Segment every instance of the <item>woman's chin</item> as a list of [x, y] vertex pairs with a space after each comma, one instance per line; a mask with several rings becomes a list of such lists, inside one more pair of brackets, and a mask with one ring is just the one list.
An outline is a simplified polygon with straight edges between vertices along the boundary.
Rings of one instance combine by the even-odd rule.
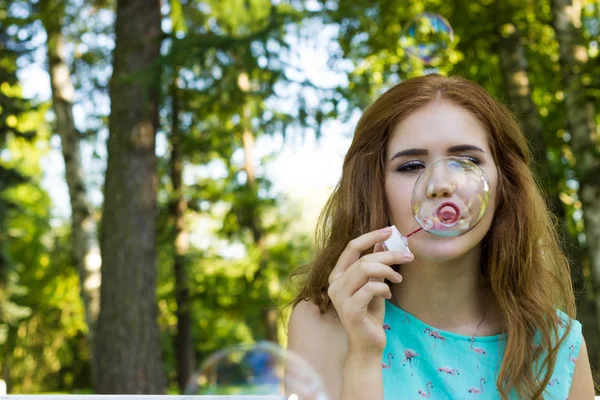
[[476, 244], [466, 240], [460, 240], [465, 238], [463, 237], [451, 238], [445, 238], [437, 237], [433, 240], [424, 240], [417, 243], [409, 244], [411, 250], [415, 256], [415, 262], [419, 259], [426, 260], [437, 263], [451, 262], [464, 256], [476, 247]]

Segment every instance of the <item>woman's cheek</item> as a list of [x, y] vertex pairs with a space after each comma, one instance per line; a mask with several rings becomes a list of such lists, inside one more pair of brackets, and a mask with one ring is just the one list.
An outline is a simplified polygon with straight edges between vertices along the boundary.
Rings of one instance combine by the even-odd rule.
[[404, 236], [410, 232], [406, 232], [411, 229], [416, 223], [412, 212], [410, 199], [407, 200], [405, 197], [398, 197], [394, 199], [394, 202], [391, 206], [393, 212], [393, 216], [392, 221], [400, 231]]

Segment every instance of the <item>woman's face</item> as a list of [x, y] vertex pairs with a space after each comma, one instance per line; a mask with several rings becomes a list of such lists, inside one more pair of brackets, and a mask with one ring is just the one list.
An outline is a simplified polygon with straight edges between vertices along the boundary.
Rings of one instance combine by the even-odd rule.
[[[417, 179], [424, 169], [441, 158], [450, 156], [464, 158], [477, 163], [487, 176], [490, 184], [490, 197], [487, 211], [479, 223], [467, 233], [457, 237], [439, 237], [424, 231], [414, 234], [409, 240], [409, 247], [416, 257], [441, 262], [453, 260], [465, 254], [478, 245], [489, 230], [495, 210], [498, 176], [497, 168], [488, 145], [487, 134], [483, 127], [474, 116], [464, 109], [444, 99], [427, 105], [408, 116], [394, 128], [387, 147], [385, 179], [385, 192], [390, 210], [391, 223], [395, 225], [404, 236], [419, 228], [411, 210], [411, 196]], [[443, 177], [427, 192], [431, 202], [440, 202], [445, 198], [450, 199], [453, 195], [451, 186], [444, 184]]]

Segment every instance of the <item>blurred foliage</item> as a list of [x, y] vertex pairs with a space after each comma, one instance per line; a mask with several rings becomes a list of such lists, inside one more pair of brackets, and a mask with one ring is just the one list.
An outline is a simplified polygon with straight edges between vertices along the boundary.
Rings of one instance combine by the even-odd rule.
[[[291, 212], [286, 198], [275, 192], [263, 168], [276, 153], [256, 161], [256, 185], [249, 185], [244, 162], [243, 134], [250, 131], [255, 141], [265, 136], [289, 138], [312, 131], [320, 138], [322, 123], [332, 119], [347, 119], [390, 86], [410, 77], [431, 72], [462, 75], [479, 83], [500, 99], [507, 99], [499, 63], [498, 44], [507, 32], [518, 30], [526, 53], [532, 98], [539, 111], [548, 150], [548, 166], [560, 180], [555, 185], [563, 203], [571, 236], [585, 244], [581, 207], [565, 123], [564, 94], [558, 67], [558, 46], [553, 32], [550, 0], [469, 1], [465, 0], [320, 0], [316, 1], [226, 0], [164, 0], [163, 5], [162, 97], [158, 146], [159, 162], [158, 269], [157, 294], [164, 366], [172, 392], [176, 391], [173, 337], [177, 327], [173, 269], [174, 253], [174, 227], [167, 207], [173, 196], [168, 153], [173, 120], [172, 109], [173, 94], [180, 100], [176, 124], [182, 134], [183, 196], [189, 206], [185, 216], [191, 246], [186, 258], [192, 308], [194, 351], [199, 363], [216, 350], [239, 343], [252, 343], [267, 337], [262, 311], [288, 303], [293, 294], [285, 284], [291, 270], [310, 261], [313, 238], [291, 227], [302, 214]], [[0, 343], [3, 353], [1, 368], [13, 392], [90, 391], [90, 358], [85, 340], [86, 329], [77, 275], [69, 260], [70, 230], [68, 221], [53, 220], [51, 198], [40, 186], [43, 161], [50, 149], [48, 104], [22, 99], [17, 71], [24, 66], [41, 62], [33, 56], [42, 31], [36, 1], [0, 0], [0, 243]], [[76, 88], [76, 106], [84, 116], [77, 121], [98, 161], [105, 162], [104, 142], [108, 115], [107, 94], [113, 38], [115, 0], [67, 0], [65, 32], [69, 40], [71, 76]], [[298, 50], [291, 45], [292, 39], [318, 41], [325, 26], [334, 28], [338, 36], [327, 46], [329, 67], [347, 77], [346, 85], [323, 87], [301, 77], [292, 61]], [[586, 94], [597, 106], [600, 92], [598, 44], [600, 37], [600, 1], [584, 0], [582, 10], [583, 38], [589, 56], [583, 75]], [[420, 44], [411, 39], [411, 27], [422, 26], [424, 12], [439, 14], [451, 23], [454, 41], [446, 34], [430, 36], [440, 49], [428, 64], [413, 55]], [[261, 246], [254, 235], [256, 218], [260, 219]], [[280, 337], [284, 345], [283, 321], [279, 322]]]
[[[269, 0], [247, 1], [170, 2], [172, 9], [166, 23], [164, 92], [169, 93], [161, 112], [161, 131], [169, 138], [173, 125], [172, 104], [174, 93], [178, 98], [179, 111], [175, 122], [182, 135], [182, 162], [193, 178], [185, 179], [184, 195], [190, 210], [186, 219], [191, 235], [192, 248], [186, 257], [192, 307], [193, 333], [196, 359], [200, 362], [216, 350], [239, 343], [250, 343], [268, 337], [262, 314], [263, 310], [276, 307], [281, 300], [291, 301], [291, 297], [280, 299], [280, 290], [292, 268], [309, 261], [310, 244], [307, 238], [283, 234], [290, 220], [279, 212], [281, 201], [260, 169], [261, 161], [256, 167], [255, 185], [248, 185], [248, 172], [245, 168], [243, 134], [250, 131], [254, 141], [265, 135], [282, 135], [285, 139], [295, 127], [301, 128], [311, 123], [299, 118], [300, 113], [307, 116], [319, 109], [306, 107], [286, 113], [269, 104], [269, 99], [277, 96], [277, 90], [294, 83], [286, 77], [282, 54], [290, 51], [286, 36], [286, 27], [302, 20], [302, 12], [283, 2], [275, 7]], [[174, 251], [173, 222], [167, 213], [172, 191], [170, 180], [164, 178], [159, 196], [161, 200], [158, 295], [161, 325], [164, 329], [163, 344], [170, 345], [177, 328], [173, 273]], [[175, 385], [175, 358], [173, 346], [166, 346], [166, 368], [174, 391]], [[260, 230], [266, 246], [262, 247], [255, 240], [255, 229]], [[161, 166], [161, 175], [168, 176], [168, 166], [166, 158]], [[201, 232], [212, 240], [196, 239], [194, 232]], [[226, 247], [234, 248], [238, 254], [226, 254]], [[313, 87], [303, 81], [300, 86]], [[254, 226], [256, 220], [260, 220], [260, 227]]]
[[[402, 80], [425, 73], [456, 74], [478, 82], [499, 99], [508, 102], [499, 62], [499, 42], [502, 36], [514, 30], [519, 31], [527, 62], [527, 69], [532, 98], [537, 108], [543, 124], [544, 139], [548, 150], [547, 168], [551, 171], [551, 176], [563, 176], [556, 186], [561, 199], [566, 206], [567, 220], [570, 234], [584, 244], [581, 204], [577, 197], [578, 184], [573, 169], [574, 158], [569, 148], [570, 135], [565, 130], [564, 96], [559, 66], [559, 49], [554, 34], [550, 0], [508, 0], [500, 2], [488, 1], [475, 2], [463, 0], [448, 1], [428, 0], [420, 1], [386, 0], [371, 1], [321, 0], [328, 19], [340, 26], [339, 37], [340, 51], [333, 56], [341, 60], [352, 60], [354, 68], [347, 74], [350, 82], [344, 96], [359, 108], [364, 107], [383, 91]], [[444, 52], [434, 62], [428, 63], [410, 54], [402, 44], [402, 39], [408, 36], [407, 28], [427, 12], [441, 15], [451, 22], [455, 41], [444, 43]], [[583, 82], [588, 98], [599, 108], [600, 91], [598, 52], [600, 2], [593, 0], [581, 1], [583, 42], [590, 60], [584, 65]]]
[[[24, 172], [18, 168], [12, 148], [16, 142], [22, 142], [25, 135], [22, 129], [26, 111], [30, 106], [26, 100], [22, 98], [17, 76], [17, 59], [21, 51], [21, 41], [15, 36], [18, 20], [10, 17], [5, 11], [0, 13], [0, 51], [3, 55], [0, 65], [0, 246], [0, 345], [3, 355], [10, 351], [12, 331], [18, 326], [19, 322], [30, 315], [31, 310], [18, 301], [18, 297], [27, 290], [22, 284], [17, 273], [17, 260], [12, 258], [11, 249], [13, 244], [19, 241], [22, 235], [22, 230], [18, 226], [14, 226], [14, 221], [23, 210], [15, 194], [28, 180]], [[0, 2], [0, 7], [3, 11], [8, 5], [4, 2]]]
[[39, 187], [42, 174], [42, 159], [49, 149], [49, 133], [45, 127], [44, 115], [48, 108], [48, 104], [34, 104], [22, 97], [17, 78], [17, 57], [27, 50], [28, 35], [23, 35], [15, 27], [27, 21], [7, 18], [5, 13], [0, 12], [0, 45], [3, 56], [0, 65], [0, 123], [2, 134], [0, 138], [0, 229], [2, 253], [0, 288], [0, 347], [2, 351], [2, 368], [5, 375], [19, 377], [8, 382], [15, 390], [33, 392], [53, 388], [57, 390], [71, 388], [75, 381], [89, 383], [87, 370], [89, 363], [83, 334], [87, 328], [84, 323], [83, 312], [79, 299], [78, 277], [68, 260], [68, 248], [65, 244], [69, 233], [64, 227], [53, 229], [50, 224], [51, 203], [48, 193]]

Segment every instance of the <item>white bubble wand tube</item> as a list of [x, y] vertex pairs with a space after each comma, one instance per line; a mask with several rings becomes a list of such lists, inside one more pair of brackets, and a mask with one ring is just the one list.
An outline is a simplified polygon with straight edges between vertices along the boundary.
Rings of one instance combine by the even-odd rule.
[[414, 234], [423, 229], [424, 228], [420, 228], [412, 232], [408, 236], [403, 236], [393, 224], [392, 227], [392, 233], [390, 237], [386, 240], [385, 240], [383, 244], [383, 248], [387, 251], [393, 251], [410, 252], [410, 249], [408, 247], [408, 243], [407, 238]]

